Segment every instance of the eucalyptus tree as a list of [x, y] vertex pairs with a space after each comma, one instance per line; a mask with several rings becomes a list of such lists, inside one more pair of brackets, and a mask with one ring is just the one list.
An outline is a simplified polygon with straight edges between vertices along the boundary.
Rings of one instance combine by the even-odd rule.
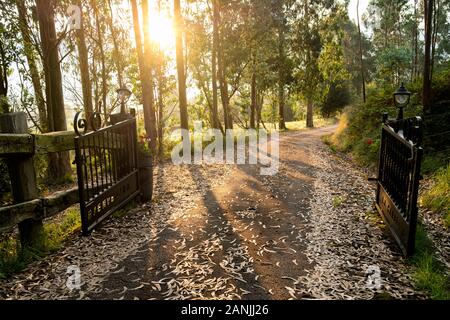
[[177, 70], [178, 78], [179, 100], [180, 117], [181, 125], [183, 129], [189, 129], [188, 118], [187, 104], [186, 81], [186, 74], [184, 57], [183, 50], [183, 35], [184, 23], [181, 11], [181, 5], [180, 0], [174, 0], [174, 11], [175, 31], [176, 53]]
[[413, 78], [413, 74], [417, 72], [411, 62], [418, 59], [413, 46], [418, 46], [417, 42], [404, 40], [408, 38], [418, 40], [417, 29], [418, 25], [416, 17], [414, 13], [414, 8], [408, 0], [371, 0], [369, 4], [367, 13], [364, 18], [366, 25], [372, 29], [372, 41], [374, 49], [374, 53], [378, 58], [375, 63], [376, 67], [376, 71], [375, 75], [377, 82], [389, 85], [396, 85], [403, 81]]
[[48, 123], [46, 105], [43, 93], [43, 85], [41, 80], [40, 59], [40, 53], [37, 48], [35, 38], [33, 34], [36, 28], [34, 22], [30, 17], [29, 4], [24, 0], [16, 0], [17, 13], [18, 23], [21, 35], [23, 47], [23, 51], [27, 61], [30, 76], [33, 87], [35, 102], [37, 106], [39, 117], [39, 128], [41, 132], [46, 132], [48, 129]]
[[[9, 21], [0, 20], [0, 113], [6, 113], [10, 111], [10, 106], [8, 101], [9, 83], [9, 79], [11, 71], [11, 66], [14, 59], [14, 55], [13, 55], [15, 48], [13, 35], [15, 31], [15, 26]], [[8, 8], [10, 8], [11, 4], [7, 3]]]
[[292, 21], [293, 35], [292, 46], [294, 54], [295, 67], [294, 72], [296, 83], [295, 87], [301, 94], [306, 102], [307, 109], [306, 116], [306, 127], [314, 127], [313, 118], [313, 114], [314, 102], [318, 100], [318, 87], [321, 81], [321, 77], [318, 64], [318, 60], [320, 55], [322, 44], [319, 32], [320, 26], [320, 7], [323, 5], [319, 2], [308, 0], [301, 2], [296, 2], [294, 6]]
[[425, 39], [425, 53], [424, 62], [423, 79], [423, 83], [422, 102], [425, 112], [431, 112], [431, 95], [432, 73], [432, 68], [431, 64], [432, 56], [432, 46], [433, 24], [433, 20], [434, 0], [424, 0]]
[[78, 0], [76, 3], [80, 11], [80, 24], [79, 28], [75, 31], [76, 35], [76, 41], [78, 52], [78, 57], [82, 89], [83, 101], [83, 108], [85, 112], [87, 119], [89, 119], [93, 113], [92, 88], [91, 77], [90, 72], [88, 51], [86, 43], [85, 28], [88, 25], [85, 21], [84, 7], [81, 0]]
[[[60, 60], [58, 45], [61, 39], [56, 32], [54, 10], [55, 12], [55, 1], [51, 0], [36, 0], [36, 15], [39, 23], [40, 37], [40, 45], [42, 52], [43, 67], [45, 76], [45, 87], [47, 107], [48, 123], [48, 127], [49, 131], [67, 131], [67, 126], [65, 108]], [[71, 175], [70, 161], [68, 152], [55, 153], [50, 155], [49, 172], [50, 177], [56, 182], [62, 181]]]

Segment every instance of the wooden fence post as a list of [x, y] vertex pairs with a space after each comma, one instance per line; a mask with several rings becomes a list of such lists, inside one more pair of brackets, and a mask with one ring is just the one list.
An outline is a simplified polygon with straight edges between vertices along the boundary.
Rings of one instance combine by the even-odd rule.
[[[38, 197], [36, 178], [32, 155], [20, 154], [22, 155], [14, 155], [6, 157], [6, 161], [8, 168], [11, 183], [13, 199], [15, 203], [19, 203], [39, 198]], [[0, 132], [5, 133], [12, 133], [21, 134], [28, 133], [28, 128], [26, 114], [23, 112], [17, 112], [0, 115]], [[42, 220], [27, 219], [19, 224], [19, 228], [22, 247], [27, 246], [34, 246], [39, 244], [41, 234], [43, 227]]]

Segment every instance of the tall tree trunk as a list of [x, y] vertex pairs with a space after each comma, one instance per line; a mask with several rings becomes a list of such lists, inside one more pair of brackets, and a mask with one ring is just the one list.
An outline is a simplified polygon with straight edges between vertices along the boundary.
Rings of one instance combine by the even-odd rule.
[[256, 84], [256, 75], [254, 71], [253, 71], [252, 75], [251, 86], [251, 97], [250, 116], [250, 128], [255, 128], [256, 126], [255, 122], [257, 105], [257, 101]]
[[[388, 30], [389, 32], [388, 27], [389, 29], [387, 19], [385, 19], [384, 22], [384, 48], [387, 48], [388, 46]], [[389, 11], [390, 6], [385, 4], [387, 7], [387, 8], [385, 7], [384, 12], [385, 10], [385, 16], [389, 17], [390, 15], [390, 9]]]
[[[158, 94], [158, 115], [157, 119], [158, 137], [158, 156], [161, 160], [163, 156], [164, 146], [164, 138], [163, 134], [164, 124], [164, 107], [165, 109], [163, 98], [164, 94], [166, 90], [166, 80], [163, 74], [164, 56], [160, 46], [158, 48], [158, 55], [157, 72]], [[158, 11], [161, 15], [161, 0], [158, 0]]]
[[182, 36], [184, 25], [181, 13], [181, 9], [180, 0], [174, 0], [174, 13], [175, 25], [176, 55], [176, 59], [178, 79], [179, 103], [181, 128], [188, 129], [188, 117], [187, 106], [186, 83], [186, 78], [184, 61], [183, 48], [183, 41]]
[[314, 126], [313, 119], [313, 102], [311, 98], [308, 98], [307, 101], [307, 112], [306, 127], [311, 128], [315, 127]]
[[79, 6], [81, 15], [80, 20], [80, 29], [76, 30], [77, 37], [77, 41], [78, 55], [81, 77], [82, 91], [84, 110], [85, 114], [87, 118], [85, 119], [90, 119], [93, 113], [92, 92], [92, 87], [89, 69], [88, 53], [87, 50], [84, 29], [84, 18], [81, 0], [78, 0], [77, 5]]
[[413, 52], [414, 52], [412, 64], [413, 64], [412, 72], [412, 76], [411, 80], [414, 81], [418, 75], [419, 72], [418, 67], [418, 27], [417, 14], [417, 10], [418, 0], [414, 0], [414, 13], [413, 34]]
[[[98, 7], [94, 1], [91, 6], [94, 8], [94, 13], [96, 24], [96, 28], [98, 43], [99, 50], [100, 54], [101, 70], [101, 77], [102, 81], [101, 86], [101, 94], [102, 98], [101, 103], [103, 109], [105, 120], [108, 116], [107, 101], [107, 85], [106, 60], [104, 50], [104, 46], [103, 31], [101, 27], [101, 22], [99, 16]], [[99, 109], [98, 112], [102, 112]]]
[[45, 100], [43, 96], [43, 90], [35, 56], [35, 52], [31, 35], [31, 32], [29, 28], [29, 23], [28, 16], [24, 0], [17, 0], [16, 3], [18, 12], [19, 20], [19, 26], [21, 33], [23, 41], [24, 51], [27, 61], [29, 69], [34, 92], [36, 104], [38, 108], [39, 120], [40, 129], [44, 132], [47, 132], [48, 125], [47, 120], [47, 116]]
[[4, 45], [1, 40], [1, 37], [0, 39], [0, 113], [8, 113], [9, 111], [9, 106], [7, 101], [8, 85], [7, 71], [8, 69], [7, 61], [6, 61]]
[[[52, 0], [36, 0], [36, 10], [39, 23], [42, 53], [45, 78], [45, 86], [47, 106], [48, 124], [49, 131], [66, 131], [67, 127], [64, 104], [61, 71], [58, 50], [58, 40], [56, 34], [54, 16], [54, 8]], [[50, 155], [49, 172], [49, 177], [56, 182], [62, 181], [71, 175], [71, 171], [68, 152], [55, 153]]]
[[432, 30], [433, 14], [433, 0], [424, 0], [425, 16], [425, 55], [424, 59], [423, 82], [423, 102], [424, 112], [430, 112], [431, 110], [431, 55]]
[[162, 73], [161, 66], [158, 66], [157, 78], [158, 84], [158, 155], [160, 159], [162, 159], [163, 153], [163, 146], [164, 138], [163, 134], [164, 124], [164, 112], [163, 114], [164, 108], [163, 93], [165, 90], [165, 81]]
[[285, 83], [283, 65], [284, 67], [285, 53], [285, 44], [284, 21], [284, 17], [283, 6], [281, 3], [280, 8], [281, 21], [279, 26], [278, 53], [279, 64], [278, 69], [279, 67], [278, 74], [278, 106], [279, 126], [279, 130], [286, 130], [285, 119]]
[[358, 25], [359, 41], [359, 45], [360, 63], [361, 75], [362, 85], [362, 89], [363, 101], [365, 104], [366, 100], [366, 94], [365, 81], [364, 66], [363, 59], [362, 40], [361, 29], [360, 25], [359, 10], [359, 0], [357, 2], [357, 15]]
[[94, 111], [101, 114], [102, 111], [101, 106], [102, 104], [100, 94], [99, 84], [99, 80], [97, 66], [97, 59], [96, 52], [95, 50], [91, 58], [92, 59], [90, 64], [92, 77], [91, 81], [93, 88], [93, 105]]
[[434, 0], [433, 11], [433, 26], [431, 50], [431, 59], [430, 66], [431, 64], [430, 71], [430, 79], [434, 78], [433, 77], [435, 61], [435, 54], [437, 41], [438, 29], [438, 19], [437, 21], [440, 11], [440, 0]]
[[142, 1], [142, 7], [144, 27], [144, 36], [145, 40], [144, 51], [142, 40], [140, 26], [138, 9], [136, 0], [131, 0], [133, 18], [133, 22], [139, 68], [142, 90], [142, 94], [144, 117], [144, 124], [146, 131], [147, 137], [150, 138], [150, 144], [151, 150], [155, 150], [156, 144], [156, 127], [154, 108], [153, 81], [151, 71], [151, 47], [149, 31], [148, 4], [147, 0]]
[[225, 129], [232, 129], [232, 122], [230, 118], [229, 109], [229, 102], [228, 85], [226, 77], [226, 73], [223, 55], [222, 45], [219, 44], [218, 62], [219, 78], [221, 97], [222, 104], [224, 115], [224, 125]]
[[256, 128], [258, 128], [259, 130], [260, 124], [261, 122], [266, 130], [267, 130], [265, 127], [264, 123], [263, 123], [261, 114], [263, 105], [264, 103], [264, 97], [263, 93], [258, 90], [256, 96], [258, 97], [256, 98], [257, 102], [256, 109]]
[[233, 126], [231, 116], [229, 109], [229, 101], [228, 84], [226, 74], [226, 65], [224, 57], [223, 43], [224, 41], [223, 37], [223, 33], [221, 30], [221, 11], [220, 2], [217, 0], [215, 0], [215, 12], [216, 16], [215, 19], [217, 26], [216, 25], [217, 39], [217, 54], [218, 66], [217, 70], [220, 90], [221, 99], [224, 116], [224, 125], [225, 129], [232, 129]]
[[212, 57], [212, 93], [213, 97], [212, 108], [212, 120], [214, 128], [219, 128], [218, 105], [217, 80], [217, 58], [219, 37], [218, 30], [219, 16], [218, 5], [217, 0], [213, 0], [213, 34]]
[[[308, 88], [307, 91], [307, 108], [306, 123], [306, 127], [310, 128], [314, 128], [313, 117], [313, 89], [315, 88]], [[306, 65], [310, 66], [312, 62], [312, 53], [311, 48], [307, 48], [306, 60], [307, 58]], [[305, 1], [305, 16], [307, 19], [307, 25], [309, 26], [310, 22], [309, 11], [309, 1]], [[311, 32], [309, 29], [307, 33]]]
[[[120, 89], [121, 87], [122, 89], [124, 85], [123, 78], [123, 70], [122, 57], [119, 48], [117, 40], [117, 36], [116, 31], [114, 27], [112, 4], [111, 5], [111, 0], [108, 0], [109, 9], [110, 15], [109, 19], [107, 19], [111, 32], [113, 43], [113, 59], [116, 67], [118, 80]], [[125, 110], [120, 110], [123, 111]]]

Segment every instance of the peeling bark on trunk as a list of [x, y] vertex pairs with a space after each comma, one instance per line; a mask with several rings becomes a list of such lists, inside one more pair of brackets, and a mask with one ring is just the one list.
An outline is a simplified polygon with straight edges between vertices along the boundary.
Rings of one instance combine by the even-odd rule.
[[84, 31], [84, 16], [82, 10], [82, 5], [80, 0], [77, 4], [80, 8], [81, 17], [81, 28], [76, 31], [77, 37], [77, 41], [78, 55], [81, 77], [82, 91], [84, 110], [85, 114], [87, 118], [85, 119], [90, 119], [93, 113], [92, 92], [92, 85], [89, 70], [89, 66], [88, 55]]
[[[67, 127], [64, 104], [61, 69], [60, 65], [56, 32], [55, 28], [53, 0], [36, 0], [36, 8], [40, 31], [42, 52], [46, 86], [45, 86], [47, 106], [47, 110], [49, 131], [66, 131]], [[49, 173], [49, 178], [55, 182], [60, 182], [71, 176], [70, 158], [68, 152], [50, 154]]]
[[[106, 66], [106, 62], [104, 50], [104, 45], [103, 34], [99, 17], [98, 12], [98, 8], [94, 3], [93, 5], [96, 24], [96, 28], [98, 40], [98, 45], [100, 53], [101, 71], [101, 77], [102, 81], [101, 88], [101, 104], [103, 109], [105, 120], [108, 116], [107, 101], [107, 81]], [[103, 110], [97, 110], [100, 112]]]
[[29, 27], [29, 22], [25, 4], [23, 0], [17, 0], [16, 3], [18, 11], [19, 19], [19, 26], [21, 33], [23, 41], [24, 49], [25, 56], [26, 56], [29, 69], [34, 92], [36, 104], [38, 108], [39, 122], [40, 127], [43, 132], [47, 132], [48, 128], [46, 105], [45, 100], [43, 94], [43, 88], [41, 83], [39, 71], [37, 66], [37, 62], [35, 56], [31, 34]]

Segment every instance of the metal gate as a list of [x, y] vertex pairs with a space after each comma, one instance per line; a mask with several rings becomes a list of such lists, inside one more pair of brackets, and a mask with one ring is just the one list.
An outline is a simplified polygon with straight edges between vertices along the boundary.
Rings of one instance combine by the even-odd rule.
[[414, 252], [416, 227], [418, 210], [417, 203], [421, 164], [423, 150], [421, 146], [423, 133], [422, 119], [417, 117], [399, 120], [388, 120], [386, 113], [383, 118], [380, 153], [378, 171], [376, 201], [376, 208], [383, 218], [404, 254], [410, 257]]
[[[75, 139], [75, 160], [77, 171], [82, 227], [83, 235], [87, 234], [98, 224], [111, 214], [129, 202], [139, 194], [139, 184], [137, 158], [137, 138], [136, 119], [132, 118], [104, 128], [98, 128], [101, 122], [100, 115], [94, 114], [90, 121], [79, 119], [80, 113], [75, 116], [74, 127], [78, 136]], [[87, 132], [88, 125], [92, 131]]]

